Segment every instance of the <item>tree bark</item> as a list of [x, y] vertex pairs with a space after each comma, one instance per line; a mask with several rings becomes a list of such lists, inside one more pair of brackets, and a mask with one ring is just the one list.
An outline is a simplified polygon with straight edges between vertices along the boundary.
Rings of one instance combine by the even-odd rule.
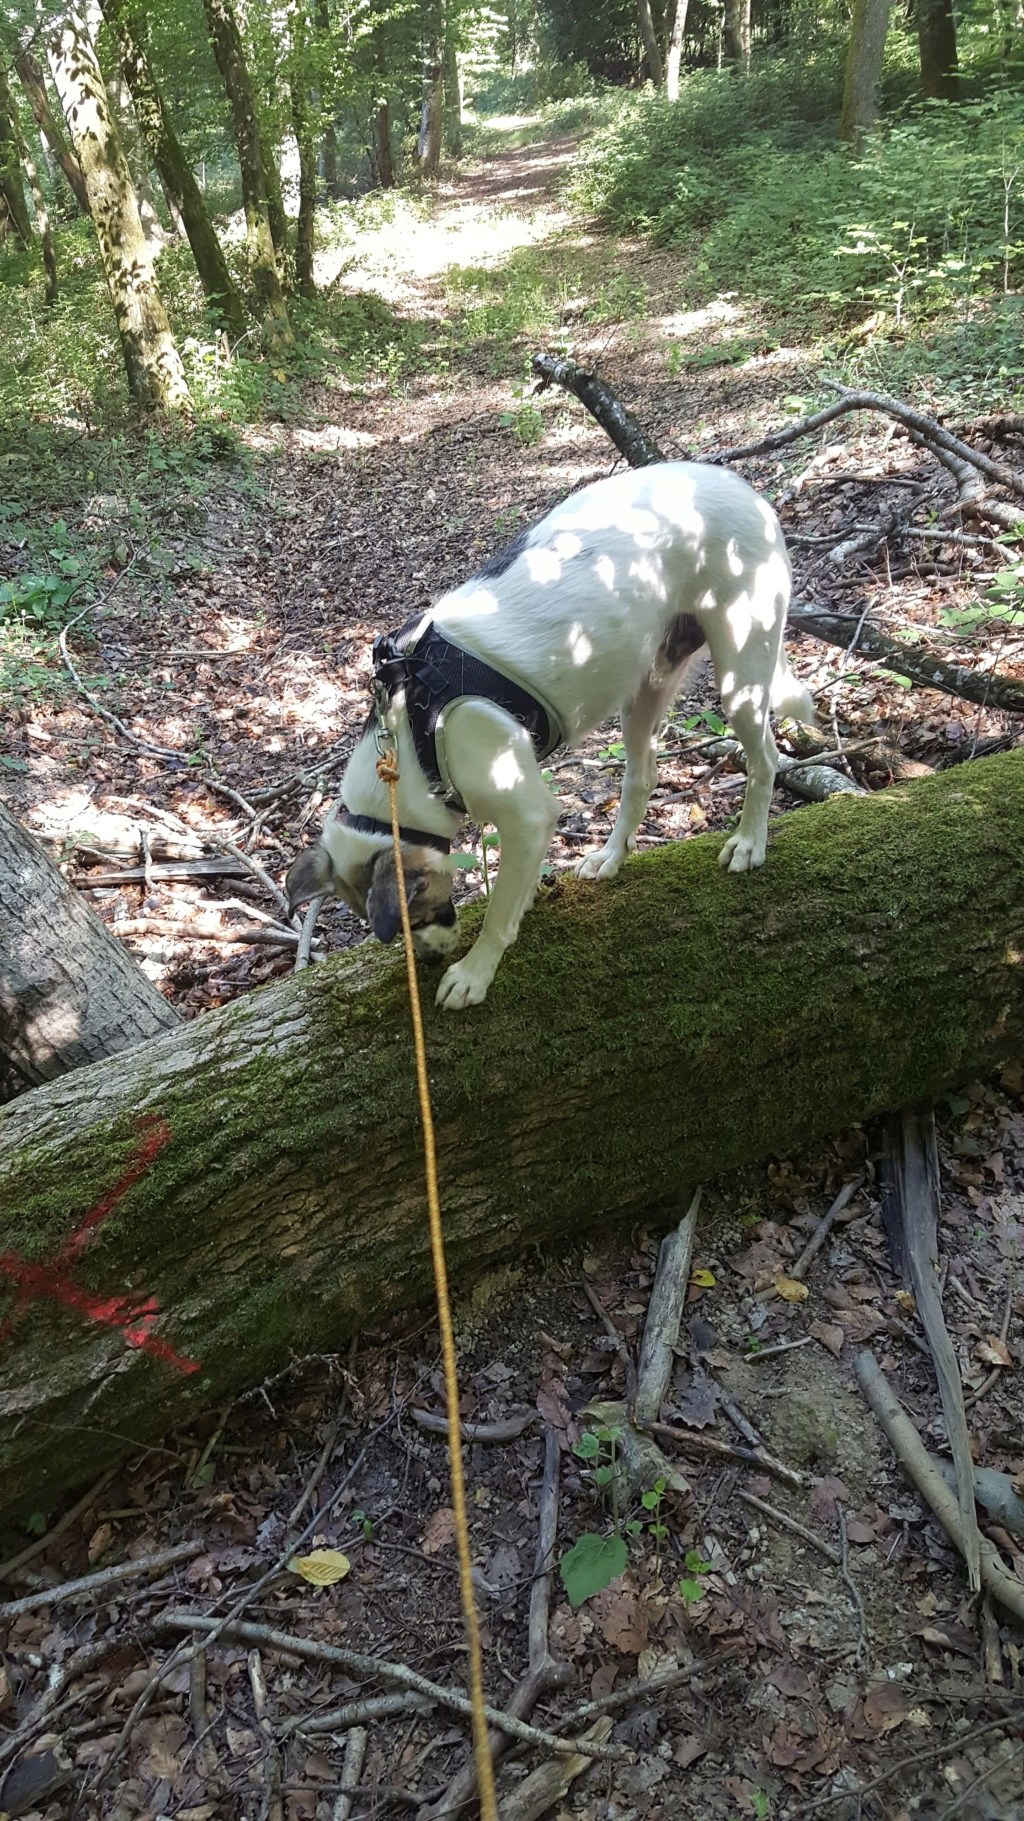
[[10, 90], [9, 78], [5, 66], [0, 61], [0, 112], [6, 109], [13, 131], [15, 146], [32, 200], [35, 228], [41, 244], [45, 277], [44, 300], [47, 305], [55, 304], [58, 294], [58, 276], [54, 244], [45, 197], [40, 184], [34, 160], [24, 136]]
[[215, 59], [231, 105], [247, 228], [247, 253], [264, 318], [267, 339], [285, 347], [293, 341], [286, 305], [279, 258], [282, 251], [280, 237], [272, 230], [273, 209], [267, 187], [267, 171], [271, 162], [259, 121], [255, 95], [231, 0], [203, 0]]
[[878, 89], [880, 84], [889, 17], [889, 0], [854, 0], [840, 123], [840, 137], [857, 147], [876, 122]]
[[69, 10], [56, 28], [49, 49], [54, 80], [83, 175], [105, 275], [119, 331], [130, 391], [141, 410], [183, 410], [191, 404], [187, 383], [158, 286], [131, 179], [114, 124], [100, 68], [84, 19], [77, 11]]
[[443, 71], [443, 133], [445, 150], [454, 158], [461, 157], [463, 149], [463, 87], [454, 28], [451, 19], [451, 8], [446, 6], [445, 20]]
[[[612, 886], [564, 878], [531, 912], [482, 1009], [455, 1018], [429, 1008], [425, 1019], [452, 1276], [466, 1278], [530, 1247], [675, 1204], [680, 1184], [816, 1140], [894, 1106], [927, 1101], [1020, 1055], [1024, 1046], [1024, 754], [1011, 752], [873, 796], [832, 798], [777, 825], [764, 872], [738, 879], [721, 872], [715, 837], [670, 844], [632, 862]], [[352, 1332], [428, 1298], [431, 1280], [402, 956], [366, 946], [21, 1097], [0, 1118], [0, 1459], [7, 1502], [38, 1507], [64, 1486], [308, 1351], [341, 1349]]]
[[15, 58], [15, 68], [37, 124], [64, 176], [81, 211], [89, 214], [89, 205], [85, 182], [79, 163], [69, 147], [50, 107], [46, 91], [43, 70], [31, 52], [23, 51]]
[[725, 0], [723, 32], [723, 53], [725, 61], [735, 70], [745, 72], [749, 70], [751, 47], [751, 0]]
[[120, 60], [146, 146], [160, 176], [170, 206], [181, 215], [203, 289], [215, 316], [235, 342], [246, 334], [246, 313], [197, 183], [180, 147], [150, 63], [147, 47], [145, 13], [135, 0], [101, 0], [101, 8], [116, 41]]
[[338, 136], [333, 116], [335, 112], [335, 91], [333, 82], [329, 80], [328, 72], [332, 70], [331, 43], [332, 25], [328, 0], [316, 0], [315, 13], [320, 48], [319, 65], [321, 118], [326, 121], [323, 128], [322, 169], [327, 196], [332, 200], [339, 200], [342, 194], [342, 186], [340, 178]]
[[920, 60], [921, 92], [925, 97], [958, 100], [959, 89], [956, 29], [952, 0], [915, 0]]
[[419, 172], [422, 177], [433, 180], [439, 173], [442, 137], [443, 67], [443, 31], [442, 0], [425, 0], [423, 29], [424, 33], [423, 93], [417, 151]]
[[28, 247], [31, 241], [32, 229], [22, 178], [22, 169], [18, 143], [19, 137], [17, 122], [5, 69], [0, 74], [0, 193], [3, 197], [9, 218], [24, 247]]
[[670, 0], [666, 21], [667, 31], [665, 84], [667, 99], [673, 103], [679, 99], [681, 58], [688, 8], [688, 0]]
[[297, 221], [295, 259], [296, 281], [300, 294], [309, 299], [315, 298], [314, 262], [314, 235], [316, 192], [316, 152], [309, 110], [309, 55], [308, 26], [304, 11], [300, 6], [292, 9], [289, 18], [289, 57], [288, 78], [292, 120], [299, 160], [299, 205]]
[[637, 467], [668, 459], [608, 387], [592, 373], [568, 359], [539, 352], [533, 355], [530, 366], [541, 382], [536, 390], [542, 391], [554, 383], [573, 394], [591, 414], [631, 466]]
[[650, 0], [637, 0], [639, 23], [649, 75], [656, 88], [662, 88], [664, 81], [664, 69], [658, 40], [653, 21], [650, 4]]
[[179, 1023], [176, 1012], [161, 996], [129, 954], [65, 879], [36, 840], [0, 805], [0, 1067], [15, 1073], [22, 1086], [35, 1086], [127, 1048]]

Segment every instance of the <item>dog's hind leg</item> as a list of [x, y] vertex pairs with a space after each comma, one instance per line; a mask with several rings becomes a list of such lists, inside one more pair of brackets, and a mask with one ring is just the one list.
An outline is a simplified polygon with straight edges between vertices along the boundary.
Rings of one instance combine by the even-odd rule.
[[583, 878], [610, 879], [618, 873], [627, 855], [636, 848], [636, 832], [644, 817], [657, 777], [656, 751], [660, 727], [667, 708], [676, 695], [685, 665], [681, 665], [669, 676], [656, 682], [648, 679], [633, 700], [622, 711], [621, 722], [626, 758], [618, 813], [609, 839], [602, 848], [577, 863], [576, 870]]

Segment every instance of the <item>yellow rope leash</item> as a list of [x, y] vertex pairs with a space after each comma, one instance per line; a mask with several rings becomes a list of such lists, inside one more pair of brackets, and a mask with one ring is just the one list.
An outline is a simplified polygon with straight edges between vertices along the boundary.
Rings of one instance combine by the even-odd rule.
[[377, 763], [377, 773], [388, 786], [396, 872], [408, 982], [420, 1111], [423, 1131], [424, 1157], [431, 1246], [438, 1310], [447, 1410], [452, 1502], [455, 1516], [461, 1598], [468, 1645], [473, 1743], [482, 1821], [498, 1821], [493, 1768], [486, 1724], [481, 1645], [474, 1597], [461, 1442], [457, 1374], [437, 1176], [435, 1142], [422, 1019], [400, 841], [396, 786], [398, 779], [396, 754], [389, 750]]

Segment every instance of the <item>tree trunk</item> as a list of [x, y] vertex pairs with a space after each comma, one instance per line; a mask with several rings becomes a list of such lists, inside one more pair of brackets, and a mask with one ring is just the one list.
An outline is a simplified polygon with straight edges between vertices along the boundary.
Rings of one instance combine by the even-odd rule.
[[117, 43], [118, 52], [146, 144], [172, 206], [180, 213], [205, 295], [218, 320], [235, 342], [246, 334], [246, 314], [197, 183], [174, 132], [148, 57], [145, 15], [136, 0], [101, 0], [102, 11]]
[[0, 61], [0, 112], [6, 111], [12, 127], [16, 149], [32, 200], [35, 228], [41, 244], [45, 277], [44, 300], [47, 305], [55, 304], [58, 294], [58, 277], [54, 244], [45, 197], [40, 184], [34, 160], [24, 136], [10, 89], [6, 67]]
[[442, 140], [443, 86], [443, 27], [442, 0], [426, 0], [423, 22], [424, 42], [423, 69], [423, 95], [417, 149], [418, 168], [421, 176], [433, 180], [439, 173]]
[[15, 67], [38, 126], [71, 189], [80, 210], [87, 215], [89, 206], [85, 182], [79, 163], [69, 147], [50, 107], [46, 92], [43, 70], [31, 52], [25, 50], [15, 58]]
[[297, 222], [295, 261], [297, 288], [304, 297], [311, 299], [316, 297], [313, 256], [316, 192], [316, 152], [309, 111], [309, 69], [307, 21], [301, 7], [295, 7], [289, 16], [289, 62], [288, 77], [292, 119], [299, 159], [299, 206]]
[[330, 46], [332, 27], [328, 0], [316, 0], [315, 13], [320, 49], [318, 60], [320, 115], [324, 121], [322, 151], [322, 172], [327, 195], [330, 200], [338, 200], [342, 194], [342, 186], [340, 178], [338, 138], [334, 118], [336, 98], [334, 84], [327, 75], [333, 66]]
[[32, 1087], [119, 1052], [179, 1023], [178, 1017], [119, 942], [68, 883], [37, 842], [0, 806], [0, 1067], [25, 1087]]
[[952, 0], [916, 0], [916, 11], [920, 58], [921, 92], [925, 97], [956, 100], [959, 92], [956, 29]]
[[[764, 871], [741, 879], [721, 872], [716, 837], [670, 844], [633, 861], [614, 885], [562, 879], [529, 916], [482, 1009], [451, 1017], [428, 1006], [435, 974], [424, 968], [427, 1036], [450, 1267], [463, 1280], [538, 1243], [590, 1239], [599, 1224], [632, 1222], [712, 1173], [804, 1145], [896, 1106], [929, 1101], [1024, 1051], [1024, 754], [1012, 752], [870, 797], [838, 797], [777, 824]], [[429, 1297], [430, 1267], [402, 956], [369, 946], [266, 988], [131, 1051], [23, 1096], [0, 1116], [0, 1380], [0, 1458], [8, 1503], [38, 1507], [72, 1481], [276, 1370], [298, 1352], [341, 1349], [352, 1333]]]
[[889, 0], [854, 0], [840, 124], [840, 136], [856, 148], [875, 124], [877, 116], [877, 94], [881, 78], [889, 15]]
[[745, 72], [749, 70], [751, 48], [751, 0], [725, 0], [723, 30], [723, 57], [735, 70]]
[[454, 158], [461, 157], [463, 149], [463, 87], [454, 32], [450, 22], [450, 8], [446, 8], [443, 66], [443, 134], [445, 150]]
[[23, 185], [21, 160], [19, 156], [19, 134], [16, 116], [5, 70], [0, 73], [0, 192], [3, 196], [9, 218], [24, 247], [30, 246], [32, 228]]
[[679, 96], [681, 59], [688, 7], [688, 0], [670, 0], [666, 21], [667, 31], [665, 84], [667, 99], [674, 104]]
[[267, 189], [267, 170], [271, 163], [260, 126], [254, 90], [230, 0], [203, 0], [216, 61], [231, 105], [247, 228], [247, 249], [249, 262], [265, 319], [265, 330], [269, 341], [285, 347], [293, 341], [278, 261], [280, 245], [271, 228], [272, 210]]
[[664, 80], [664, 72], [661, 54], [651, 12], [650, 0], [637, 0], [640, 30], [644, 46], [649, 75], [656, 88], [662, 88]]
[[394, 187], [397, 182], [391, 145], [389, 102], [385, 99], [379, 102], [375, 110], [373, 120], [373, 159], [377, 185], [382, 188]]
[[84, 179], [102, 261], [120, 335], [130, 390], [140, 409], [179, 410], [190, 406], [186, 380], [157, 283], [131, 179], [115, 128], [97, 57], [82, 16], [74, 10], [66, 12], [51, 41], [51, 68]]

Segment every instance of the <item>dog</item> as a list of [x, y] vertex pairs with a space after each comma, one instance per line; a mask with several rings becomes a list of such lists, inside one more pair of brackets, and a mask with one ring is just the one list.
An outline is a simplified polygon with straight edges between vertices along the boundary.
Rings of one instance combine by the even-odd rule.
[[414, 947], [421, 958], [444, 959], [457, 944], [451, 840], [464, 818], [498, 828], [500, 865], [477, 941], [441, 977], [436, 1003], [452, 1011], [480, 1004], [533, 899], [559, 810], [540, 765], [557, 744], [574, 745], [618, 711], [626, 757], [618, 813], [607, 842], [576, 865], [582, 877], [612, 880], [632, 850], [656, 779], [659, 727], [695, 658], [708, 646], [726, 717], [746, 754], [747, 782], [739, 823], [720, 851], [721, 864], [735, 874], [762, 866], [778, 755], [769, 720], [771, 709], [812, 722], [814, 703], [790, 670], [782, 642], [792, 575], [781, 528], [772, 507], [737, 475], [721, 467], [685, 462], [663, 462], [603, 479], [574, 493], [520, 535], [476, 574], [374, 647], [376, 703], [345, 770], [339, 807], [328, 817], [319, 844], [294, 860], [286, 880], [291, 909], [322, 893], [342, 899], [387, 943], [399, 932], [400, 914], [386, 786], [375, 768], [384, 745], [396, 750], [403, 859]]

